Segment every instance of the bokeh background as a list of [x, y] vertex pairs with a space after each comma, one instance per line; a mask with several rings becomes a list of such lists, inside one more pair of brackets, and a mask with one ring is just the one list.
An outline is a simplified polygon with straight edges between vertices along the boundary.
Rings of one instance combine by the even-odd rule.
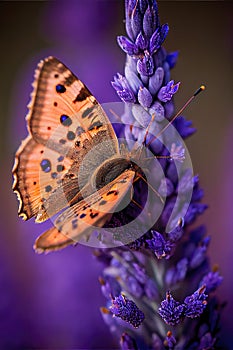
[[[0, 234], [0, 349], [112, 349], [118, 347], [102, 320], [99, 308], [104, 302], [98, 280], [102, 266], [94, 259], [90, 248], [80, 246], [44, 256], [35, 254], [31, 247], [38, 234], [45, 230], [50, 224], [36, 225], [33, 221], [23, 222], [17, 217], [17, 201], [11, 190], [12, 179], [11, 172], [15, 150], [27, 133], [24, 118], [26, 114], [34, 68], [40, 59], [53, 54], [66, 64], [89, 88], [100, 102], [109, 102], [118, 100], [110, 84], [113, 75], [118, 71], [122, 73], [125, 56], [117, 46], [115, 38], [117, 34], [124, 34], [124, 11], [123, 0], [58, 0], [54, 1], [0, 1], [0, 155]], [[160, 21], [169, 23], [170, 32], [165, 44], [168, 51], [180, 50], [178, 63], [172, 74], [173, 78], [182, 82], [180, 90], [176, 97], [176, 105], [180, 107], [201, 83], [207, 84], [207, 90], [189, 108], [185, 114], [199, 131], [187, 143], [192, 159], [195, 173], [200, 174], [201, 184], [205, 190], [205, 202], [209, 204], [209, 209], [198, 221], [207, 225], [212, 241], [209, 251], [211, 262], [219, 264], [224, 281], [218, 292], [220, 299], [229, 301], [222, 315], [222, 343], [226, 346], [233, 343], [232, 325], [233, 305], [232, 299], [233, 277], [232, 269], [233, 259], [233, 217], [232, 213], [233, 177], [233, 104], [232, 91], [233, 23], [233, 3], [225, 1], [159, 1]]]

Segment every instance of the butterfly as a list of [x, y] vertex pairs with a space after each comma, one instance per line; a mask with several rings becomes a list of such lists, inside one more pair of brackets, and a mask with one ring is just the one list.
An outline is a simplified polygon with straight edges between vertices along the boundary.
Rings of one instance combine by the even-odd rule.
[[34, 217], [36, 222], [43, 222], [57, 214], [54, 222], [54, 226], [37, 238], [34, 247], [37, 252], [46, 252], [60, 249], [76, 243], [81, 237], [86, 237], [96, 228], [103, 227], [115, 211], [124, 201], [128, 202], [137, 171], [136, 166], [127, 155], [122, 157], [117, 138], [109, 119], [100, 105], [84, 84], [62, 63], [54, 57], [48, 57], [40, 62], [35, 72], [31, 101], [28, 106], [29, 110], [26, 118], [28, 131], [28, 135], [16, 152], [13, 170], [13, 190], [17, 195], [19, 202], [18, 214], [24, 221]]

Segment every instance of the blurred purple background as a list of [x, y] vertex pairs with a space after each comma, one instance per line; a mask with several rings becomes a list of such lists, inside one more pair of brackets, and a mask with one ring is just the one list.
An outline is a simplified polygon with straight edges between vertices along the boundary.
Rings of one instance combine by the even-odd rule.
[[[0, 218], [1, 222], [0, 269], [0, 349], [69, 349], [108, 349], [117, 348], [98, 310], [104, 303], [98, 281], [101, 265], [93, 258], [91, 249], [82, 246], [43, 256], [35, 255], [31, 247], [37, 235], [45, 230], [50, 224], [35, 225], [33, 221], [23, 223], [17, 216], [17, 201], [11, 190], [11, 170], [14, 152], [27, 133], [24, 118], [26, 114], [34, 68], [40, 59], [53, 54], [66, 64], [89, 88], [100, 102], [118, 101], [110, 82], [116, 71], [123, 72], [124, 55], [117, 46], [115, 38], [117, 34], [124, 34], [123, 16], [124, 12], [123, 0], [99, 0], [77, 1], [66, 0], [46, 2], [0, 2], [1, 81], [0, 86], [1, 203]], [[170, 51], [179, 49], [180, 55], [177, 66], [172, 73], [174, 79], [182, 82], [176, 101], [177, 106], [181, 105], [202, 82], [208, 86], [206, 92], [186, 111], [186, 115], [198, 129], [198, 133], [187, 142], [192, 159], [195, 173], [200, 174], [201, 183], [205, 190], [205, 201], [211, 207], [198, 222], [206, 224], [212, 237], [210, 253], [212, 263], [218, 262], [225, 280], [218, 293], [221, 299], [229, 301], [222, 318], [222, 338], [226, 344], [233, 341], [231, 317], [233, 313], [233, 303], [231, 299], [233, 283], [231, 268], [233, 261], [233, 218], [232, 214], [233, 174], [232, 156], [233, 138], [232, 69], [233, 45], [233, 2], [160, 1], [159, 6], [161, 22], [170, 24], [170, 31], [165, 47]]]

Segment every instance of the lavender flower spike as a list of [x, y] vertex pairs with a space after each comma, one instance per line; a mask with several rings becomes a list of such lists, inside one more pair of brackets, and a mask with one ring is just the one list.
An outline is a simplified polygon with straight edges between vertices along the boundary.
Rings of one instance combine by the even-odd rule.
[[[97, 256], [105, 265], [100, 281], [102, 291], [106, 299], [106, 307], [102, 308], [103, 318], [118, 339], [122, 349], [154, 349], [158, 350], [171, 349], [193, 350], [217, 348], [219, 333], [218, 302], [213, 293], [223, 280], [216, 268], [211, 272], [207, 254], [210, 239], [204, 227], [190, 228], [190, 224], [194, 224], [196, 218], [204, 212], [206, 205], [202, 203], [203, 191], [200, 187], [198, 176], [193, 176], [192, 171], [184, 167], [187, 156], [183, 140], [195, 132], [191, 122], [181, 116], [174, 121], [173, 126], [179, 134], [179, 142], [163, 134], [160, 139], [153, 138], [153, 142], [149, 142], [151, 135], [147, 135], [142, 127], [158, 132], [164, 119], [170, 120], [174, 113], [174, 96], [180, 85], [170, 78], [170, 71], [175, 65], [178, 56], [177, 52], [167, 53], [162, 46], [168, 33], [168, 24], [160, 24], [156, 0], [125, 0], [125, 20], [127, 36], [118, 36], [118, 45], [126, 53], [125, 76], [117, 73], [112, 84], [118, 95], [125, 104], [125, 111], [121, 119], [125, 125], [120, 134], [125, 135], [126, 143], [130, 134], [129, 149], [133, 141], [146, 144], [149, 149], [151, 158], [156, 160], [160, 166], [145, 170], [150, 174], [156, 195], [151, 201], [150, 209], [139, 211], [140, 206], [133, 205], [114, 215], [109, 224], [122, 233], [122, 237], [133, 235], [130, 229], [125, 229], [124, 224], [132, 221], [139, 216], [141, 220], [136, 229], [139, 238], [126, 245], [106, 250], [99, 250]], [[148, 188], [144, 181], [135, 181], [134, 194], [135, 203], [142, 203]], [[146, 231], [144, 226], [161, 207], [161, 201], [163, 206], [157, 220]], [[176, 225], [167, 231], [170, 216], [174, 213], [172, 221]], [[162, 169], [163, 176], [159, 176], [158, 167]], [[187, 201], [187, 194], [191, 191], [190, 199]], [[162, 143], [169, 138], [169, 144]]]

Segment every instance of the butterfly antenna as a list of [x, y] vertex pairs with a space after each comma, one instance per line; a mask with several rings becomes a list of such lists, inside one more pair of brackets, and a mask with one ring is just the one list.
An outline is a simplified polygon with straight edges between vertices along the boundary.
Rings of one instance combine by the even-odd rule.
[[109, 111], [118, 121], [118, 122], [122, 123], [121, 117], [112, 109], [110, 107]]
[[[137, 174], [137, 178], [136, 176], [133, 182], [134, 183], [138, 181], [140, 179], [144, 181], [147, 185], [156, 195], [158, 197], [162, 203], [163, 204], [164, 204], [164, 200], [157, 190], [146, 180], [148, 179], [146, 179], [142, 176], [143, 175]], [[134, 204], [136, 204], [135, 202]]]
[[147, 145], [147, 147], [156, 139], [162, 134], [163, 134], [168, 127], [174, 122], [186, 108], [193, 100], [198, 94], [206, 89], [205, 85], [201, 85], [195, 92], [186, 102], [183, 106], [169, 122], [158, 134], [153, 137]]
[[155, 118], [155, 114], [152, 114], [151, 120], [150, 121], [146, 129], [146, 130], [143, 141], [139, 149], [139, 155], [138, 155], [140, 159], [143, 149], [143, 147], [146, 146], [146, 141], [149, 131], [150, 127], [153, 122]]

